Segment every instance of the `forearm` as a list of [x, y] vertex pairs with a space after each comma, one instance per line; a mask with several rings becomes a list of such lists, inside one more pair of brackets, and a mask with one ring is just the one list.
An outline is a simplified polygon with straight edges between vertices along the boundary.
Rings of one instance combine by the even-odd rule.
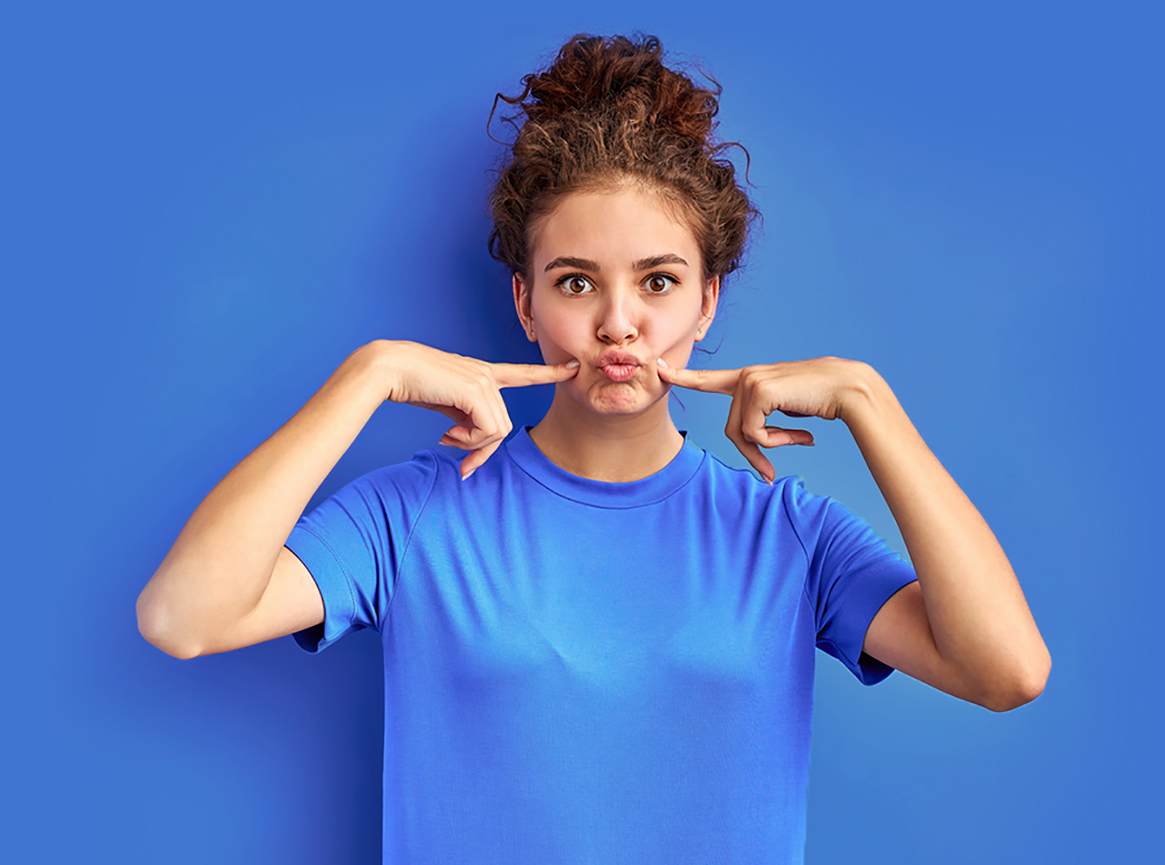
[[926, 445], [886, 382], [871, 366], [861, 363], [842, 415], [899, 527], [918, 577], [937, 651], [945, 662], [963, 671], [966, 681], [977, 682], [986, 700], [1039, 691], [1050, 669], [1050, 657], [1007, 556], [982, 516]]
[[198, 645], [226, 623], [236, 622], [256, 607], [266, 588], [281, 549], [308, 501], [383, 401], [387, 392], [381, 341], [356, 349], [297, 413], [235, 467], [212, 490], [194, 512], [137, 601], [139, 628], [155, 642], [176, 646]]

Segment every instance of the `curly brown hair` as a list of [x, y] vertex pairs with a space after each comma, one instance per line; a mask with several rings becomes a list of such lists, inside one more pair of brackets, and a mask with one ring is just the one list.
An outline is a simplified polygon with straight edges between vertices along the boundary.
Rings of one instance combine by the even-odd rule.
[[563, 197], [576, 191], [606, 191], [633, 181], [660, 195], [662, 203], [691, 229], [701, 253], [705, 279], [725, 276], [739, 268], [750, 226], [759, 213], [737, 183], [734, 164], [720, 155], [736, 142], [720, 142], [713, 137], [721, 85], [709, 78], [714, 89], [700, 88], [690, 78], [663, 65], [660, 39], [648, 35], [635, 42], [621, 35], [609, 38], [580, 34], [570, 38], [547, 69], [523, 77], [524, 92], [515, 97], [496, 94], [491, 121], [499, 99], [519, 107], [520, 112], [504, 120], [519, 129], [488, 200], [494, 224], [489, 240], [489, 253], [515, 273], [528, 273], [539, 227]]

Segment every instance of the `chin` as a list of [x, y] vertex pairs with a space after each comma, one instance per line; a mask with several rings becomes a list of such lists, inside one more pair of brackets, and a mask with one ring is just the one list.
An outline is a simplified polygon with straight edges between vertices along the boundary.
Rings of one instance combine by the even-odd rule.
[[612, 415], [626, 415], [637, 414], [647, 409], [658, 400], [660, 394], [652, 394], [634, 382], [620, 383], [604, 381], [597, 386], [592, 386], [584, 396], [582, 402], [591, 410], [601, 414]]

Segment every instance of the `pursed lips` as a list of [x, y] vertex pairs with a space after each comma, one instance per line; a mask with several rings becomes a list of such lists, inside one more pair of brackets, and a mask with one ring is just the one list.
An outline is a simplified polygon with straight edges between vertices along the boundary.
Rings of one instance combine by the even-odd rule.
[[634, 355], [625, 351], [609, 350], [600, 355], [596, 362], [596, 366], [612, 381], [619, 382], [629, 381], [634, 375], [637, 368], [642, 365], [640, 360]]

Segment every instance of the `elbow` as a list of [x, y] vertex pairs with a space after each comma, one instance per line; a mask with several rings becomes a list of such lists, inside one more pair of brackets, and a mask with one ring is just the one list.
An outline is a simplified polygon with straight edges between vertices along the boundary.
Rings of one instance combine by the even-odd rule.
[[190, 643], [181, 639], [170, 624], [169, 618], [163, 605], [155, 602], [147, 595], [148, 587], [139, 596], [136, 606], [137, 625], [140, 634], [147, 642], [174, 658], [185, 660], [198, 656], [201, 652]]
[[164, 639], [157, 639], [147, 636], [143, 632], [143, 635], [148, 642], [166, 654], [174, 658], [181, 660], [188, 660], [199, 656], [201, 652], [189, 648], [182, 644]]
[[1013, 686], [1004, 694], [983, 703], [990, 710], [1000, 713], [1010, 711], [1033, 701], [1042, 694], [1050, 674], [1051, 664], [1050, 654], [1045, 650], [1044, 657], [1022, 677], [1018, 678]]

